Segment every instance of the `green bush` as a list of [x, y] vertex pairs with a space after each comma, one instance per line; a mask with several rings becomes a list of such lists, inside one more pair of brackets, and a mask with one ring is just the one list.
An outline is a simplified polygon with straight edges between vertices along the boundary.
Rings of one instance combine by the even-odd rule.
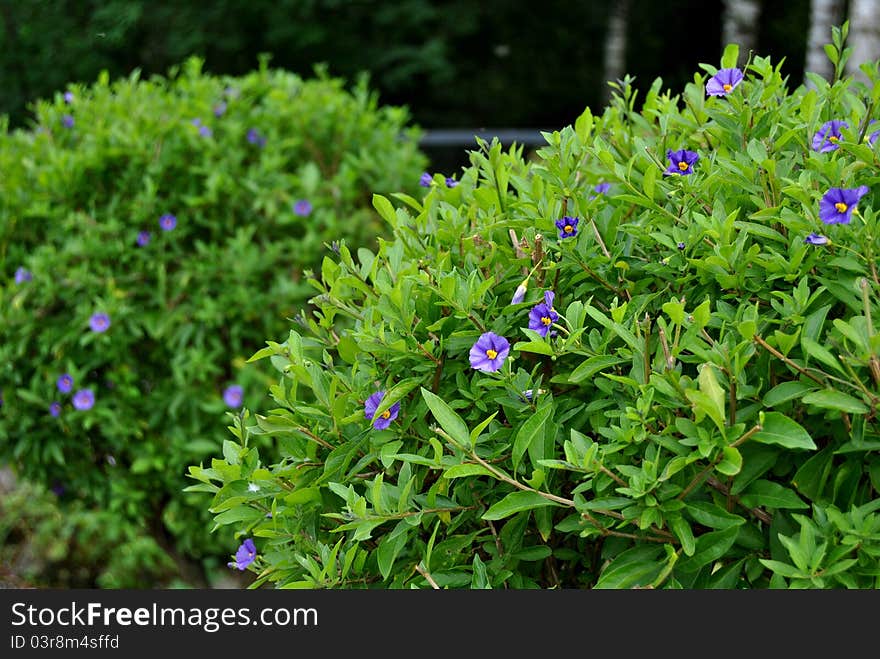
[[[872, 83], [813, 78], [814, 88], [789, 90], [778, 66], [757, 56], [735, 77], [708, 64], [680, 94], [663, 93], [658, 79], [638, 110], [629, 78], [600, 117], [586, 110], [573, 125], [547, 135], [537, 162], [526, 164], [520, 150], [481, 143], [457, 187], [447, 188], [438, 177], [423, 197], [375, 195], [374, 203], [395, 233], [376, 250], [340, 248], [339, 259], [325, 258], [308, 327], [295, 327], [284, 343], [270, 341], [253, 358], [269, 358], [282, 376], [270, 389], [275, 406], [236, 418], [221, 459], [189, 469], [197, 490], [210, 492], [215, 522], [254, 544], [255, 556], [239, 555], [239, 567], [257, 575], [253, 583], [296, 588], [876, 588], [880, 583], [880, 458], [880, 363], [877, 194], [878, 145], [870, 123], [880, 95], [876, 65], [866, 68]], [[259, 448], [266, 434], [277, 442], [282, 459]], [[738, 49], [729, 46], [721, 68], [734, 68]]]
[[[409, 127], [406, 107], [380, 106], [365, 77], [350, 87], [319, 69], [311, 80], [265, 65], [240, 78], [202, 75], [201, 60], [193, 58], [165, 77], [109, 81], [105, 73], [93, 86], [77, 86], [35, 105], [36, 123], [31, 129], [0, 134], [0, 255], [0, 386], [4, 399], [0, 415], [0, 461], [10, 461], [22, 476], [65, 489], [63, 500], [89, 501], [103, 517], [130, 528], [105, 534], [143, 538], [130, 582], [112, 581], [115, 586], [150, 586], [180, 572], [154, 560], [157, 547], [208, 568], [224, 561], [230, 540], [210, 537], [210, 517], [183, 493], [186, 466], [217, 451], [227, 407], [265, 404], [268, 374], [244, 362], [270, 336], [286, 336], [288, 321], [299, 313], [308, 296], [307, 274], [342, 239], [369, 246], [383, 227], [370, 203], [372, 190], [416, 189], [426, 160], [417, 147], [418, 128]], [[72, 377], [72, 388], [56, 383], [64, 373]], [[109, 539], [103, 555], [116, 550]]]

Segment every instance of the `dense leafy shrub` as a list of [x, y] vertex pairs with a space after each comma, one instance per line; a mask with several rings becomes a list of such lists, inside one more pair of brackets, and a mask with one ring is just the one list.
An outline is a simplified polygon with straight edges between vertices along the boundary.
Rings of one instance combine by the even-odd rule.
[[[286, 336], [288, 320], [298, 314], [309, 293], [304, 275], [338, 239], [370, 245], [383, 225], [370, 203], [372, 190], [416, 189], [425, 162], [404, 107], [380, 106], [364, 77], [351, 87], [319, 70], [312, 80], [266, 66], [238, 78], [203, 76], [198, 58], [166, 76], [110, 82], [105, 74], [93, 86], [72, 88], [36, 105], [36, 126], [0, 135], [0, 255], [0, 387], [4, 399], [0, 415], [0, 459], [13, 462], [21, 475], [64, 488], [62, 499], [95, 502], [106, 517], [134, 527], [144, 539], [141, 562], [160, 575], [169, 572], [152, 557], [157, 548], [182, 558], [223, 560], [229, 547], [209, 535], [209, 518], [183, 496], [186, 466], [217, 450], [226, 410], [265, 400], [266, 374], [244, 362], [270, 336]], [[153, 585], [140, 570], [132, 573], [133, 585]]]
[[[680, 94], [663, 93], [658, 79], [638, 110], [628, 79], [600, 117], [586, 110], [573, 125], [549, 134], [535, 164], [524, 163], [520, 151], [481, 143], [459, 185], [449, 189], [438, 176], [423, 197], [375, 195], [374, 203], [395, 233], [376, 250], [342, 248], [315, 279], [317, 312], [282, 343], [269, 341], [253, 358], [269, 358], [282, 375], [271, 391], [275, 407], [236, 418], [222, 458], [190, 470], [199, 490], [211, 492], [216, 523], [253, 542], [255, 553], [238, 564], [278, 587], [489, 588], [872, 588], [880, 585], [880, 458], [878, 332], [880, 226], [876, 214], [878, 147], [871, 123], [880, 93], [876, 66], [866, 67], [872, 84], [814, 79], [815, 88], [789, 90], [779, 68], [761, 56], [734, 72], [737, 48], [726, 49], [720, 70], [708, 64]], [[275, 438], [283, 459], [259, 449], [265, 434]], [[833, 56], [841, 59], [839, 31]]]

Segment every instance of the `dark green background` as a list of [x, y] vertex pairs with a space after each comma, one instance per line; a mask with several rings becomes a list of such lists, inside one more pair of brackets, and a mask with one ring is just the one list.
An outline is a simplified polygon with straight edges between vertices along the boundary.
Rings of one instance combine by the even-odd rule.
[[[70, 81], [91, 83], [104, 68], [115, 78], [139, 67], [144, 74], [163, 73], [193, 53], [205, 57], [205, 71], [240, 75], [256, 67], [258, 54], [271, 53], [271, 65], [308, 75], [317, 61], [327, 63], [331, 74], [349, 78], [367, 69], [382, 102], [409, 106], [415, 122], [425, 128], [559, 128], [573, 122], [585, 107], [601, 108], [604, 88], [603, 49], [612, 0], [531, 2], [495, 0], [222, 0], [208, 1], [134, 0], [5, 0], [0, 3], [0, 113], [9, 115], [12, 126], [28, 125], [28, 102], [60, 91]], [[657, 76], [675, 93], [694, 76], [700, 62], [717, 63], [721, 54], [721, 0], [630, 0], [626, 72], [636, 77], [638, 87], [645, 90]], [[810, 0], [764, 1], [758, 29], [757, 53], [781, 60], [793, 86], [801, 83]]]

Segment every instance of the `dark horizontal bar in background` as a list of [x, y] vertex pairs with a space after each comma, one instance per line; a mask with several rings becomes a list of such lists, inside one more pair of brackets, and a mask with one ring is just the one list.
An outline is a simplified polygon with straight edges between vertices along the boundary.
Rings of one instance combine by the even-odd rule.
[[476, 136], [490, 142], [494, 136], [504, 145], [516, 144], [529, 146], [546, 144], [546, 140], [541, 133], [541, 129], [441, 129], [424, 131], [419, 143], [423, 147], [447, 147], [472, 146], [476, 144]]

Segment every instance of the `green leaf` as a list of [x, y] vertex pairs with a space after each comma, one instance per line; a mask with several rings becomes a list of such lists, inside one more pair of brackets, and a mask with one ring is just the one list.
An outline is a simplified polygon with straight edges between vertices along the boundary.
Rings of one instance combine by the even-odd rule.
[[483, 430], [488, 426], [498, 413], [497, 410], [484, 420], [477, 425], [470, 433], [470, 439], [472, 445], [476, 445], [478, 439]]
[[527, 491], [517, 491], [509, 494], [500, 501], [494, 504], [480, 517], [485, 520], [499, 520], [521, 511], [534, 509], [545, 506], [559, 505], [549, 499], [535, 492]]
[[795, 449], [816, 450], [816, 446], [808, 432], [796, 422], [781, 413], [772, 411], [764, 413], [764, 419], [761, 430], [752, 435], [751, 440], [762, 443], [779, 445], [786, 448]]
[[776, 482], [762, 479], [755, 481], [749, 485], [740, 497], [740, 502], [747, 507], [758, 507], [794, 509], [803, 509], [809, 507], [795, 492]]
[[856, 414], [864, 414], [868, 412], [870, 408], [857, 398], [835, 390], [829, 389], [810, 393], [802, 398], [803, 403], [817, 406], [826, 409], [831, 409]]
[[662, 547], [638, 545], [619, 553], [601, 573], [593, 589], [627, 589], [637, 586], [645, 586], [650, 584], [660, 573], [664, 566], [662, 559], [664, 552]]
[[807, 354], [828, 366], [845, 375], [845, 371], [839, 361], [834, 357], [830, 351], [820, 344], [804, 334], [801, 339], [801, 343], [804, 350]]
[[441, 428], [458, 444], [470, 449], [470, 434], [467, 426], [460, 416], [444, 401], [439, 397], [423, 387], [420, 388], [422, 396]]
[[716, 466], [716, 470], [721, 473], [728, 476], [734, 476], [740, 472], [743, 462], [742, 456], [738, 450], [734, 447], [728, 446], [722, 447], [723, 458]]
[[739, 56], [739, 45], [735, 43], [730, 43], [725, 46], [721, 59], [721, 68], [736, 68]]
[[478, 464], [459, 464], [449, 468], [443, 473], [442, 477], [449, 479], [472, 476], [482, 475], [496, 477], [491, 471], [482, 465]]
[[571, 372], [566, 381], [572, 383], [576, 384], [591, 378], [597, 373], [605, 369], [627, 361], [627, 360], [614, 356], [606, 355], [600, 355], [589, 358], [581, 363]]
[[790, 381], [781, 383], [774, 387], [763, 396], [762, 402], [765, 407], [775, 407], [791, 400], [799, 399], [808, 392], [813, 391], [816, 387], [813, 385], [797, 381]]
[[722, 557], [734, 543], [739, 532], [739, 525], [733, 525], [728, 528], [703, 534], [697, 538], [694, 555], [679, 564], [682, 570], [686, 572], [692, 572]]
[[374, 193], [372, 197], [372, 203], [374, 207], [383, 219], [393, 226], [396, 224], [396, 212], [391, 202], [382, 195]]
[[552, 356], [555, 354], [551, 345], [544, 341], [532, 341], [528, 342], [518, 342], [513, 346], [513, 350], [517, 351], [534, 353]]
[[543, 438], [544, 425], [554, 410], [552, 403], [543, 407], [525, 421], [517, 432], [514, 442], [512, 451], [513, 467], [515, 473], [522, 457], [530, 445], [538, 438]]

